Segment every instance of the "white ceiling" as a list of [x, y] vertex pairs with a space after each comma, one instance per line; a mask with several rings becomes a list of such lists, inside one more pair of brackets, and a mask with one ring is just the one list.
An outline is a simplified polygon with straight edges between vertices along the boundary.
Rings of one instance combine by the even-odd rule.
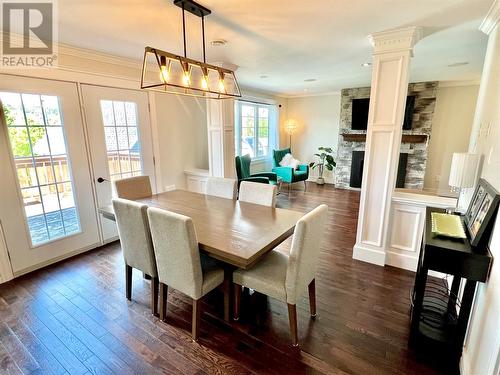
[[[371, 73], [370, 68], [361, 67], [362, 62], [370, 61], [371, 47], [366, 35], [373, 32], [414, 25], [424, 27], [425, 38], [416, 45], [411, 81], [441, 80], [479, 80], [488, 38], [477, 29], [493, 0], [250, 0], [198, 0], [213, 12], [206, 20], [207, 60], [211, 62], [228, 62], [238, 66], [237, 77], [242, 86], [291, 96], [331, 92], [347, 87], [369, 85]], [[182, 54], [182, 34], [181, 11], [171, 0], [59, 0], [59, 40], [64, 43], [140, 60], [146, 45]], [[201, 60], [201, 28], [199, 19], [187, 13], [188, 56]], [[213, 47], [208, 42], [214, 39], [225, 39], [229, 43], [223, 47]], [[469, 64], [457, 67], [446, 66], [462, 62]], [[307, 79], [318, 79], [314, 82], [303, 82]]]

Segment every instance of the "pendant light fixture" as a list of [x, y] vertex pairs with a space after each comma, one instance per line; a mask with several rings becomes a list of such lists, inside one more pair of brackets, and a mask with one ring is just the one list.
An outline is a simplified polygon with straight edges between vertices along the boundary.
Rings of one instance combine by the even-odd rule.
[[[182, 9], [182, 16], [184, 51], [184, 56], [181, 56], [150, 47], [145, 48], [141, 81], [141, 89], [145, 89], [215, 99], [242, 97], [234, 72], [229, 69], [206, 63], [205, 48], [205, 33], [204, 18], [212, 11], [191, 0], [174, 0], [174, 4]], [[186, 37], [185, 10], [201, 18], [203, 55], [203, 62], [188, 58], [186, 50]]]

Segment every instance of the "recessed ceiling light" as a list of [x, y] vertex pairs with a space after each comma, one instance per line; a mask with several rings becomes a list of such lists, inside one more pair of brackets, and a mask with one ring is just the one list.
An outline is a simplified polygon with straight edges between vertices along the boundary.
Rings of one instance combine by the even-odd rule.
[[217, 47], [221, 46], [225, 46], [228, 42], [226, 40], [222, 39], [215, 39], [210, 42], [212, 46]]
[[369, 62], [365, 62], [360, 65], [363, 67], [369, 67], [373, 64]]
[[261, 75], [260, 77], [261, 79], [265, 79], [269, 77], [266, 75]]
[[310, 79], [305, 79], [304, 82], [314, 82], [318, 80], [314, 78], [308, 78]]
[[467, 65], [470, 63], [468, 62], [459, 62], [455, 63], [447, 65], [449, 67], [457, 67]]

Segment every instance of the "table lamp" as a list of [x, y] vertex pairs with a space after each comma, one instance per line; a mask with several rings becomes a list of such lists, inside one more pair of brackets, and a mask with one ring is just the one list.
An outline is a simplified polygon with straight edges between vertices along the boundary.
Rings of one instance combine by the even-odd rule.
[[285, 121], [285, 123], [284, 128], [286, 133], [289, 134], [289, 145], [291, 149], [291, 140], [292, 134], [294, 134], [298, 128], [298, 126], [297, 122], [293, 119], [289, 119]]
[[454, 192], [458, 192], [457, 206], [455, 208], [455, 212], [458, 212], [458, 206], [462, 189], [474, 187], [476, 180], [477, 171], [479, 166], [480, 158], [480, 154], [462, 153], [454, 153], [452, 159], [449, 181], [450, 186]]

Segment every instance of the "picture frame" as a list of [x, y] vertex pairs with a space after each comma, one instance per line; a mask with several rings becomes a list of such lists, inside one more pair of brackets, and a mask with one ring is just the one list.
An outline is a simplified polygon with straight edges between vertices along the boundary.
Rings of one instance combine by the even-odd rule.
[[497, 210], [500, 200], [500, 194], [485, 180], [480, 178], [480, 180], [465, 215], [464, 221], [470, 236], [470, 242], [472, 246], [477, 246], [482, 241], [483, 237], [487, 232], [491, 219]]

